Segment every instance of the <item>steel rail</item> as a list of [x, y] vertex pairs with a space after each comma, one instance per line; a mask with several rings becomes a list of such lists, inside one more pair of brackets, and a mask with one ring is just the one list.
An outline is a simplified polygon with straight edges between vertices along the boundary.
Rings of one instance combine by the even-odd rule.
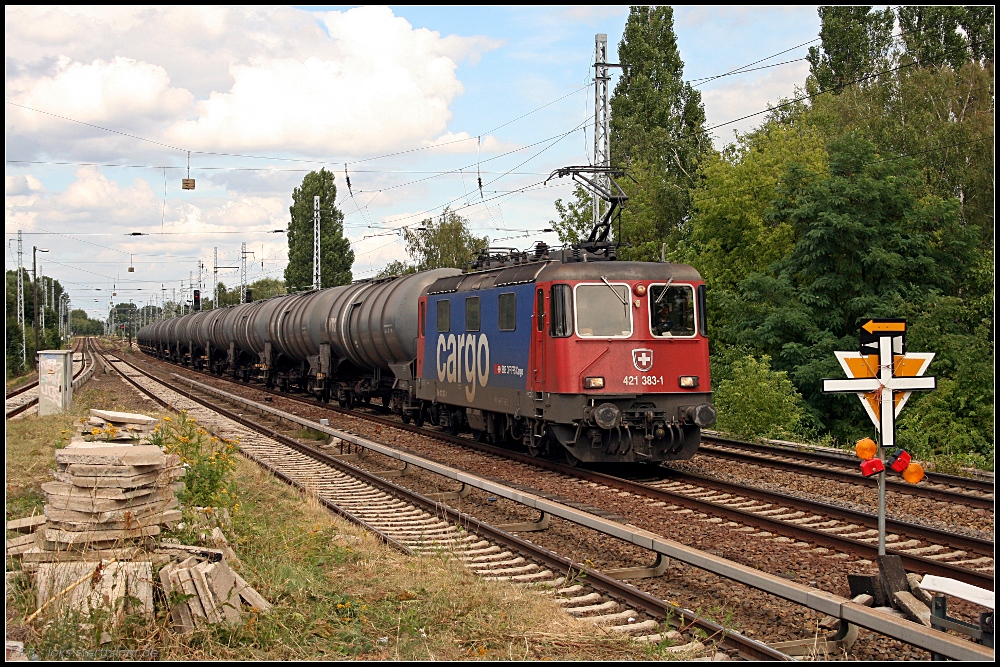
[[[781, 446], [741, 441], [714, 435], [703, 434], [702, 439], [723, 445], [763, 454], [786, 456], [814, 463], [833, 465], [844, 467], [857, 467], [857, 458], [852, 456], [800, 449], [789, 446]], [[986, 480], [934, 472], [925, 472], [925, 478], [928, 483], [964, 488], [968, 490], [992, 494], [995, 489], [994, 483]], [[932, 490], [920, 485], [913, 486], [888, 477], [886, 481], [899, 491], [917, 493]], [[954, 492], [943, 492], [949, 495], [940, 499], [951, 501], [957, 496], [962, 498], [983, 500], [983, 497], [967, 496]], [[724, 455], [714, 447], [707, 447], [701, 447], [713, 455]], [[815, 474], [816, 469], [806, 468], [799, 471]], [[994, 498], [987, 498], [988, 506], [992, 508]], [[776, 467], [775, 462], [767, 460], [765, 464]], [[854, 473], [858, 481], [867, 479]], [[736, 458], [727, 452], [727, 457]]]
[[[857, 473], [845, 470], [806, 466], [795, 462], [779, 460], [759, 455], [725, 450], [702, 444], [699, 449], [700, 454], [731, 460], [828, 479], [840, 482], [874, 487], [878, 483], [875, 477], [867, 478]], [[976, 508], [994, 509], [994, 497], [976, 496], [945, 489], [914, 485], [886, 476], [887, 487], [898, 493], [965, 505]]]
[[[875, 545], [771, 518], [735, 508], [731, 508], [627, 479], [528, 455], [515, 451], [428, 429], [381, 416], [365, 414], [302, 397], [253, 385], [253, 389], [290, 399], [311, 406], [428, 436], [495, 455], [665, 501], [704, 513], [711, 513], [758, 528], [791, 536], [826, 547], [854, 553], [873, 560], [879, 551]], [[765, 502], [780, 503], [799, 509], [859, 523], [871, 529], [877, 527], [877, 515], [779, 493], [673, 471], [678, 482], [688, 478], [694, 483]], [[893, 549], [887, 545], [886, 553], [900, 555], [906, 569], [914, 572], [952, 578], [990, 590], [994, 589], [994, 575]], [[887, 529], [929, 541], [944, 541], [955, 549], [964, 548], [992, 556], [994, 548], [991, 541], [959, 535], [922, 525], [887, 518]], [[245, 383], [219, 378], [243, 386], [250, 386]]]
[[[179, 394], [245, 426], [276, 440], [300, 453], [339, 470], [400, 499], [435, 513], [445, 515], [450, 521], [486, 538], [516, 550], [551, 567], [585, 573], [588, 585], [629, 604], [660, 620], [676, 617], [682, 618], [686, 626], [702, 629], [710, 639], [717, 638], [722, 648], [738, 651], [743, 658], [762, 660], [792, 660], [786, 654], [701, 617], [694, 612], [674, 605], [603, 574], [599, 571], [555, 553], [457, 510], [445, 504], [405, 488], [375, 474], [251, 420], [213, 402], [143, 370], [112, 352], [123, 363]], [[346, 512], [340, 511], [342, 515], [364, 527], [387, 541], [395, 541]], [[132, 379], [122, 374], [134, 386], [147, 395], [154, 395]], [[169, 407], [162, 398], [153, 396], [160, 404]]]
[[6, 394], [6, 401], [25, 392], [37, 386], [38, 386], [38, 381], [39, 380], [35, 379], [21, 387], [19, 387]]

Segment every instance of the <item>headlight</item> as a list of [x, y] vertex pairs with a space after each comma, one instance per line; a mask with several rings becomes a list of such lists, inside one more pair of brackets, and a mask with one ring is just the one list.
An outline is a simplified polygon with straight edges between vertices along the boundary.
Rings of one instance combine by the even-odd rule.
[[679, 376], [679, 386], [682, 388], [697, 388], [699, 384], [699, 376]]
[[584, 380], [584, 389], [600, 389], [604, 388], [605, 384], [604, 377], [586, 377]]

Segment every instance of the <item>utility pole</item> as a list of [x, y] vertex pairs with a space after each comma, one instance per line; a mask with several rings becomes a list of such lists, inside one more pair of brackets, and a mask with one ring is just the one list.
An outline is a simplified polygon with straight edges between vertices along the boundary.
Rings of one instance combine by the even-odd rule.
[[241, 304], [246, 302], [246, 257], [247, 253], [246, 248], [246, 244], [244, 241], [241, 246], [240, 269], [240, 302]]
[[18, 259], [17, 278], [17, 316], [22, 338], [22, 367], [26, 369], [26, 338], [24, 304], [23, 281], [24, 277], [23, 262], [22, 232], [18, 229], [18, 244], [17, 255]]
[[40, 267], [39, 271], [41, 276], [43, 300], [42, 308], [40, 318], [41, 329], [43, 340], [45, 335], [45, 312], [48, 305], [48, 291], [44, 274], [44, 268]]
[[213, 253], [213, 309], [218, 308], [218, 248], [214, 246]]
[[321, 288], [321, 269], [320, 246], [320, 196], [316, 195], [314, 198], [314, 220], [313, 279], [313, 289], [317, 290]]

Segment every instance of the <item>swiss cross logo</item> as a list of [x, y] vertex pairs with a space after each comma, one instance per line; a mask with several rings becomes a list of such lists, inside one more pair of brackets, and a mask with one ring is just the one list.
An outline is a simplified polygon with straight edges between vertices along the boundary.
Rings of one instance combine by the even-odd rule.
[[636, 369], [642, 372], [647, 372], [653, 367], [653, 349], [641, 348], [632, 350], [633, 362]]
[[494, 374], [498, 375], [502, 374], [502, 368], [500, 364], [495, 364], [494, 367]]

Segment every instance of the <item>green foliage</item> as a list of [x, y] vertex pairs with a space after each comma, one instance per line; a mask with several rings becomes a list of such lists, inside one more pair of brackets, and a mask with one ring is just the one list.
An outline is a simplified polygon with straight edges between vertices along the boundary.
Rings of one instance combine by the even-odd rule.
[[764, 355], [759, 361], [750, 356], [738, 358], [728, 365], [726, 376], [715, 382], [713, 396], [718, 412], [717, 430], [749, 438], [789, 438], [798, 434], [805, 420], [805, 411], [802, 399], [785, 371], [771, 370], [770, 357]]
[[[629, 74], [619, 79], [611, 99], [611, 145], [613, 165], [627, 168], [635, 182], [625, 179], [620, 182], [631, 199], [621, 216], [621, 238], [633, 246], [620, 252], [623, 259], [650, 260], [659, 258], [663, 242], [672, 249], [683, 236], [690, 209], [689, 191], [695, 185], [700, 162], [712, 150], [710, 139], [704, 129], [705, 115], [700, 93], [683, 80], [683, 63], [678, 50], [671, 6], [632, 7], [618, 49], [619, 59]], [[577, 197], [577, 206], [585, 204]]]
[[807, 59], [810, 64], [810, 72], [822, 90], [832, 90], [839, 93], [848, 85], [870, 75], [885, 70], [890, 62], [894, 16], [891, 8], [873, 11], [871, 6], [823, 6], [818, 10], [821, 21], [820, 35], [822, 47], [810, 47]]
[[688, 259], [714, 289], [730, 289], [753, 272], [766, 272], [770, 265], [788, 254], [796, 241], [795, 233], [788, 221], [768, 218], [767, 214], [783, 179], [792, 165], [797, 165], [803, 178], [810, 179], [827, 174], [827, 151], [823, 137], [815, 128], [804, 123], [783, 124], [771, 121], [754, 132], [742, 135], [721, 154], [709, 156], [702, 165], [702, 178], [692, 192], [693, 209], [689, 247], [680, 259]]
[[417, 271], [417, 267], [400, 260], [394, 260], [376, 274], [375, 278], [379, 279], [412, 274]]
[[559, 220], [551, 220], [549, 224], [558, 235], [561, 242], [565, 244], [571, 244], [586, 240], [589, 236], [594, 226], [593, 217], [593, 197], [582, 187], [578, 185], [574, 188], [573, 199], [564, 204], [562, 198], [555, 200], [555, 206]]
[[293, 202], [289, 209], [291, 218], [288, 229], [288, 263], [284, 275], [285, 284], [293, 291], [311, 286], [313, 281], [314, 197], [320, 196], [320, 225], [321, 287], [327, 287], [348, 284], [352, 281], [351, 268], [355, 257], [349, 242], [343, 235], [343, 213], [335, 206], [337, 189], [334, 183], [334, 175], [325, 169], [311, 172], [304, 177], [301, 185], [293, 190]]
[[177, 496], [183, 504], [204, 507], [214, 507], [233, 506], [236, 500], [236, 486], [233, 479], [235, 443], [212, 436], [183, 411], [176, 418], [165, 417], [150, 439], [151, 444], [165, 447], [167, 454], [178, 454], [186, 470], [184, 478], [185, 490]]
[[[8, 375], [17, 375], [34, 367], [35, 349], [34, 324], [36, 312], [34, 308], [35, 284], [31, 279], [31, 271], [29, 266], [22, 274], [25, 325], [27, 330], [26, 349], [26, 363], [22, 362], [21, 339], [24, 334], [17, 322], [17, 270], [7, 270], [5, 275], [6, 351], [6, 368]], [[59, 280], [39, 276], [37, 283], [39, 307], [38, 313], [39, 325], [44, 321], [44, 328], [39, 330], [39, 340], [38, 345], [40, 349], [60, 349], [63, 345], [63, 340], [59, 337], [58, 312], [53, 305], [53, 291], [56, 305], [65, 293]]]
[[933, 67], [948, 66], [957, 71], [971, 59], [981, 63], [987, 57], [992, 57], [993, 45], [994, 7], [930, 6], [900, 6], [897, 11], [898, 18], [907, 56], [913, 59], [922, 67]]
[[817, 425], [829, 428], [838, 439], [848, 441], [868, 428], [851, 397], [822, 395], [821, 378], [842, 376], [833, 354], [835, 349], [855, 349], [860, 318], [898, 315], [909, 304], [921, 304], [959, 285], [968, 266], [961, 260], [974, 250], [969, 232], [959, 224], [956, 203], [928, 196], [918, 199], [920, 179], [910, 163], [880, 161], [869, 143], [851, 136], [831, 146], [830, 172], [825, 178], [807, 177], [797, 165], [791, 166], [767, 217], [789, 224], [798, 240], [789, 253], [766, 273], [752, 273], [732, 291], [715, 292], [717, 345], [745, 345], [759, 354], [770, 354], [780, 368], [787, 371], [809, 404]]
[[446, 208], [436, 220], [429, 218], [422, 221], [418, 227], [412, 229], [403, 227], [403, 232], [407, 252], [413, 261], [416, 270], [421, 271], [438, 268], [462, 268], [476, 257], [477, 253], [489, 246], [489, 237], [476, 237], [469, 231], [467, 219]]

